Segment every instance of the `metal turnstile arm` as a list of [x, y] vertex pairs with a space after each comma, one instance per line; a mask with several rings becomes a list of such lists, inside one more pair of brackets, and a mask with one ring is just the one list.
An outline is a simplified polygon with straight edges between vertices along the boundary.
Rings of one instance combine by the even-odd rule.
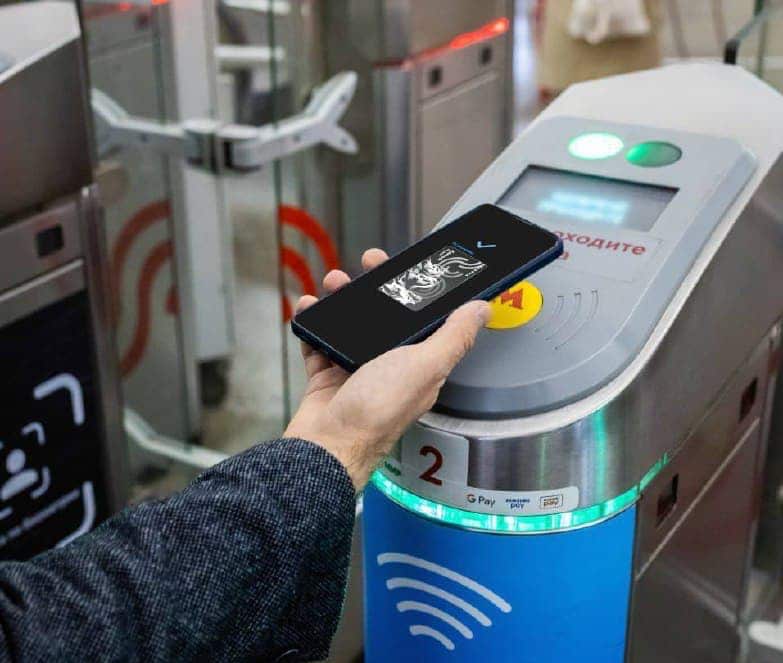
[[341, 72], [314, 90], [310, 102], [301, 113], [277, 122], [257, 127], [248, 125], [224, 124], [211, 119], [192, 119], [179, 124], [168, 124], [131, 116], [115, 101], [99, 90], [92, 90], [92, 101], [99, 152], [103, 155], [119, 147], [143, 146], [170, 156], [185, 158], [190, 164], [217, 173], [226, 171], [243, 172], [254, 171], [275, 160], [322, 143], [339, 152], [354, 154], [359, 150], [354, 137], [338, 124], [355, 93], [357, 78], [355, 72]]
[[161, 434], [154, 430], [143, 418], [130, 408], [124, 408], [124, 428], [129, 441], [139, 449], [155, 456], [164, 458], [180, 465], [201, 470], [207, 469], [227, 459], [228, 455], [201, 446], [189, 444]]
[[99, 152], [105, 154], [119, 147], [142, 146], [171, 155], [185, 157], [185, 146], [186, 136], [183, 125], [162, 123], [132, 116], [108, 95], [93, 87], [91, 91], [91, 101], [95, 122], [95, 131]]
[[336, 75], [315, 90], [309, 103], [302, 113], [272, 124], [248, 131], [248, 127], [241, 125], [229, 125], [220, 132], [221, 137], [232, 146], [232, 168], [239, 170], [253, 170], [258, 166], [322, 143], [339, 152], [354, 154], [358, 151], [358, 146], [353, 136], [338, 124], [353, 96], [356, 85], [356, 74], [352, 72], [343, 72]]
[[267, 67], [273, 62], [279, 64], [285, 61], [285, 50], [281, 47], [256, 46], [244, 45], [220, 45], [215, 48], [215, 55], [221, 70], [226, 72], [239, 71], [260, 67]]
[[280, 16], [285, 16], [290, 13], [291, 7], [289, 0], [221, 0], [221, 4], [227, 7], [234, 9], [249, 11], [256, 13], [270, 13]]

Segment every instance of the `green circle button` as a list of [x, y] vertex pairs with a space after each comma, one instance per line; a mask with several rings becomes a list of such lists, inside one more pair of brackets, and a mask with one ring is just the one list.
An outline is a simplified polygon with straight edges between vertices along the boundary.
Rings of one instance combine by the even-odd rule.
[[682, 150], [677, 146], [667, 142], [653, 141], [639, 143], [628, 150], [626, 157], [629, 162], [635, 165], [643, 167], [660, 167], [669, 165], [678, 161], [682, 155]]

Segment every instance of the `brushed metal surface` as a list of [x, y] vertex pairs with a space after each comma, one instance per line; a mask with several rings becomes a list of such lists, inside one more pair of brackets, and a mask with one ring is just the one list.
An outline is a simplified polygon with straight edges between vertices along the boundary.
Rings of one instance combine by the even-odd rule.
[[[502, 118], [504, 109], [504, 86], [502, 62], [498, 67], [468, 79], [461, 80], [446, 92], [428, 98], [418, 109], [419, 145], [417, 171], [420, 175], [420, 183], [417, 188], [416, 231], [411, 240], [419, 238], [432, 230], [437, 222], [448, 210], [465, 190], [492, 161], [504, 146], [505, 135], [502, 122], [486, 120]], [[497, 38], [485, 47], [497, 46], [497, 51], [503, 53], [503, 38]], [[419, 79], [426, 79], [423, 70], [418, 69]], [[446, 66], [444, 72], [452, 68]]]
[[[783, 289], [758, 286], [783, 282], [783, 160], [779, 158], [729, 232], [669, 328], [657, 328], [637, 361], [627, 370], [636, 371], [609, 384], [602, 393], [563, 408], [546, 417], [505, 420], [467, 420], [431, 412], [421, 419], [422, 425], [466, 437], [470, 443], [470, 472], [478, 487], [489, 489], [532, 490], [575, 484], [580, 490], [580, 506], [587, 506], [618, 495], [634, 485], [666, 453], [672, 455], [703, 418], [733, 375], [764, 337], [769, 334], [783, 312]], [[542, 419], [549, 424], [541, 429], [533, 423]]]
[[416, 53], [447, 42], [455, 35], [471, 31], [498, 18], [505, 17], [511, 19], [513, 11], [512, 3], [502, 0], [486, 0], [479, 2], [472, 0], [429, 0], [425, 2], [415, 1], [409, 2], [410, 11], [408, 40], [410, 52]]
[[743, 612], [744, 625], [755, 619], [763, 618], [766, 614], [768, 605], [779, 593], [783, 554], [783, 495], [781, 491], [783, 485], [783, 391], [780, 384], [780, 334], [777, 335], [770, 360], [770, 381], [766, 396], [767, 415], [764, 421], [766, 429], [762, 431], [762, 444], [766, 443], [759, 455], [759, 480], [754, 488], [759, 504], [759, 511], [754, 536], [755, 544], [752, 557], [748, 561], [746, 574], [747, 582]]
[[87, 41], [88, 57], [90, 58], [119, 49], [128, 48], [136, 43], [147, 42], [155, 39], [158, 26], [155, 15], [156, 5], [140, 3], [132, 3], [120, 7], [97, 0], [82, 0], [82, 13], [85, 24], [85, 31], [90, 35]]
[[118, 511], [127, 504], [130, 488], [130, 477], [127, 445], [122, 420], [122, 406], [113, 303], [109, 269], [109, 259], [103, 210], [100, 204], [96, 184], [82, 189], [79, 201], [81, 239], [84, 250], [83, 268], [88, 286], [91, 318], [94, 359], [100, 403], [100, 419], [106, 491], [110, 512]]
[[[760, 421], [757, 417], [734, 449], [727, 462], [706, 486], [654, 560], [635, 584], [632, 602], [628, 660], [633, 663], [692, 663], [731, 663], [738, 655], [740, 643], [738, 625], [743, 586], [744, 559], [751, 542], [749, 535], [755, 507], [751, 485], [756, 458], [760, 443]], [[685, 474], [689, 468], [685, 463], [676, 467]]]
[[0, 294], [0, 326], [5, 326], [23, 318], [63, 298], [76, 293], [84, 289], [85, 285], [83, 266], [83, 260], [78, 259], [72, 262], [29, 281], [17, 287]]
[[[83, 59], [80, 42], [76, 39], [42, 56], [29, 66], [8, 69], [0, 81], [0, 106], [3, 110], [2, 127], [0, 131], [0, 174], [3, 184], [0, 188], [0, 228], [13, 221], [12, 216], [73, 193], [92, 181], [91, 146], [88, 130], [89, 121], [84, 90]], [[4, 23], [0, 16], [0, 43], [4, 43], [3, 33]]]
[[[487, 134], [502, 133], [494, 157], [509, 139], [512, 114], [511, 55], [511, 32], [456, 50], [442, 47], [460, 33], [475, 30], [498, 16], [513, 16], [513, 3], [507, 0], [487, 2], [381, 2], [362, 0], [336, 0], [324, 4], [324, 26], [328, 47], [328, 73], [334, 73], [348, 67], [360, 77], [356, 95], [344, 119], [344, 126], [354, 135], [362, 148], [355, 158], [340, 161], [341, 213], [341, 250], [349, 270], [361, 270], [357, 260], [366, 246], [380, 245], [391, 252], [402, 250], [436, 222], [440, 213], [432, 213], [460, 193], [455, 183], [447, 180], [453, 169], [471, 173], [470, 164], [481, 160], [473, 157], [464, 169], [458, 162], [432, 163], [438, 151], [433, 141], [448, 141], [461, 155], [479, 140], [483, 148]], [[441, 94], [458, 95], [456, 88], [491, 71], [498, 76], [499, 97], [488, 104], [500, 110], [486, 113], [470, 125], [455, 106], [444, 102], [441, 115], [460, 128], [456, 131], [439, 131], [437, 139], [427, 134], [423, 119], [425, 100], [437, 105]], [[432, 68], [440, 68], [440, 84], [430, 86], [429, 75]], [[491, 62], [482, 62], [481, 51], [486, 45], [492, 48]], [[417, 37], [411, 37], [414, 23]]]
[[377, 60], [398, 60], [446, 44], [456, 35], [473, 30], [500, 17], [511, 17], [513, 3], [506, 0], [429, 0], [425, 2], [412, 0], [349, 0], [347, 18], [355, 41], [365, 53]]
[[[77, 201], [69, 199], [30, 217], [0, 228], [0, 250], [3, 256], [0, 262], [0, 292], [17, 285], [57, 267], [72, 261], [81, 255], [82, 248], [79, 233], [79, 210]], [[39, 257], [36, 240], [38, 233], [57, 227], [61, 228], [63, 244], [62, 248], [47, 256]]]
[[[721, 396], [666, 468], [650, 483], [639, 504], [629, 661], [644, 663], [651, 661], [735, 661], [740, 650], [742, 628], [751, 616], [763, 610], [763, 603], [777, 586], [775, 574], [766, 573], [754, 551], [763, 484], [770, 480], [763, 465], [766, 453], [765, 439], [774, 410], [775, 355], [779, 348], [779, 327], [775, 327], [731, 378]], [[667, 492], [677, 476], [677, 504], [662, 522], [659, 513], [659, 496]], [[755, 397], [750, 408], [747, 394], [754, 392]], [[774, 565], [779, 567], [779, 550]]]
[[375, 110], [378, 118], [377, 140], [379, 147], [379, 159], [376, 166], [379, 172], [383, 203], [379, 206], [383, 246], [392, 254], [409, 244], [408, 239], [415, 231], [415, 193], [417, 186], [412, 166], [413, 156], [416, 152], [415, 135], [415, 120], [412, 116], [413, 92], [415, 88], [415, 79], [410, 67], [379, 68], [374, 76], [379, 103]]
[[[377, 67], [374, 75], [378, 102], [375, 140], [380, 147], [378, 168], [381, 175], [383, 239], [385, 248], [391, 252], [398, 252], [430, 231], [466, 188], [500, 152], [508, 138], [506, 115], [507, 92], [506, 88], [507, 50], [510, 46], [508, 35], [500, 35], [459, 50], [446, 50], [412, 59], [401, 64]], [[488, 47], [493, 54], [491, 61], [482, 65], [480, 54]]]
[[[431, 98], [442, 94], [488, 73], [493, 72], [501, 76], [505, 73], [507, 63], [510, 57], [511, 40], [506, 32], [458, 49], [444, 49], [422, 55], [407, 61], [415, 67], [417, 81], [416, 96], [419, 103], [424, 103]], [[497, 119], [503, 115], [491, 115], [489, 107], [481, 120], [486, 124], [491, 117], [497, 129], [502, 130], [504, 124]], [[433, 71], [439, 69], [437, 76], [433, 79]]]
[[[648, 486], [639, 506], [639, 521], [637, 531], [636, 576], [641, 576], [687, 517], [689, 508], [700, 499], [705, 487], [719, 472], [722, 465], [740, 440], [745, 438], [752, 429], [758, 437], [763, 432], [769, 411], [766, 407], [766, 396], [769, 385], [768, 367], [771, 353], [771, 339], [765, 338], [727, 384], [720, 397], [677, 452], [669, 463]], [[675, 509], [661, 524], [657, 523], [657, 499], [676, 476], [678, 476], [678, 495]], [[755, 467], [748, 473], [743, 491], [754, 503], [758, 503], [757, 487], [760, 486], [759, 467]], [[755, 383], [755, 399], [751, 408], [742, 413], [742, 396]], [[738, 562], [740, 572], [744, 574], [746, 564]], [[747, 517], [748, 528], [756, 517]], [[739, 543], [747, 546], [746, 536]]]
[[580, 507], [604, 501], [623, 492], [636, 483], [633, 479], [634, 449], [632, 444], [622, 444], [619, 440], [634, 440], [637, 433], [633, 428], [634, 421], [625, 414], [624, 408], [630, 405], [629, 400], [621, 397], [612, 407], [594, 413], [572, 427], [564, 434], [553, 433], [527, 437], [514, 437], [491, 439], [469, 438], [468, 484], [473, 487], [491, 490], [543, 490], [565, 486], [575, 486], [579, 488]]

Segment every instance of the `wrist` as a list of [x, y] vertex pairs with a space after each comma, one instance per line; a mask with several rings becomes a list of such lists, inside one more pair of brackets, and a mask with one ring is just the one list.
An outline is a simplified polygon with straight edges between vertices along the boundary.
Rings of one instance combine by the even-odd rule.
[[322, 448], [333, 456], [343, 466], [357, 491], [362, 490], [368, 481], [376, 463], [363, 452], [371, 446], [360, 441], [352, 439], [348, 440], [343, 436], [331, 435], [322, 431], [312, 431], [304, 427], [299, 427], [293, 420], [283, 433], [283, 437], [303, 439]]

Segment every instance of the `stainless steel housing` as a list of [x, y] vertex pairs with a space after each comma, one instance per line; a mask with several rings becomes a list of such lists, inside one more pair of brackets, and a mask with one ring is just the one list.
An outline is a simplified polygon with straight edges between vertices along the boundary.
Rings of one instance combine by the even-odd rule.
[[[75, 7], [71, 3], [43, 2], [0, 8], [0, 43], [13, 64], [0, 73], [0, 105], [4, 110], [0, 126], [0, 170], [5, 184], [0, 191], [0, 333], [4, 334], [5, 349], [19, 363], [5, 387], [12, 390], [29, 379], [28, 369], [56, 379], [59, 367], [38, 365], [39, 356], [62, 357], [62, 364], [78, 365], [83, 380], [70, 386], [74, 423], [85, 426], [75, 432], [63, 431], [57, 403], [35, 405], [35, 417], [41, 416], [39, 444], [43, 444], [44, 429], [51, 438], [37, 457], [51, 473], [51, 483], [41, 490], [40, 509], [57, 490], [71, 490], [67, 472], [76, 454], [97, 471], [83, 487], [84, 513], [75, 530], [61, 541], [69, 540], [127, 502], [124, 436], [121, 429], [119, 393], [102, 215], [96, 187], [92, 183], [92, 150], [86, 90], [86, 78], [79, 23]], [[26, 550], [33, 553], [55, 543], [45, 530], [56, 530], [61, 514], [46, 520], [47, 527], [38, 528]], [[15, 412], [5, 411], [0, 419], [7, 448], [16, 437]], [[46, 339], [46, 347], [31, 345], [22, 329]], [[51, 330], [37, 328], [35, 320], [55, 315]], [[3, 546], [16, 535], [8, 535], [9, 519], [2, 526]], [[68, 442], [67, 434], [77, 436], [63, 449], [50, 444]], [[73, 403], [82, 398], [86, 413]]]
[[7, 224], [11, 216], [72, 193], [92, 182], [90, 127], [84, 80], [84, 62], [78, 27], [69, 20], [69, 7], [64, 3], [47, 2], [30, 6], [20, 5], [3, 7], [2, 50], [12, 64], [4, 70], [0, 69], [0, 107], [3, 111], [0, 145], [0, 226]]
[[[344, 0], [330, 4], [323, 17], [328, 42], [342, 45], [329, 54], [328, 69], [332, 73], [348, 68], [359, 73], [358, 93], [344, 121], [361, 146], [358, 157], [340, 162], [341, 207], [343, 253], [356, 261], [366, 246], [380, 245], [395, 253], [426, 233], [509, 140], [512, 114], [511, 58], [513, 3], [504, 0], [476, 3], [471, 0], [424, 2], [356, 2]], [[469, 37], [455, 45], [454, 38]]]
[[[565, 420], [562, 426], [531, 435], [529, 419], [484, 421], [459, 419], [431, 412], [420, 421], [424, 426], [467, 437], [470, 443], [469, 486], [498, 490], [535, 490], [571, 485], [579, 486], [581, 507], [611, 499], [634, 485], [665, 454], [672, 456], [694, 430], [734, 374], [762, 339], [770, 334], [783, 313], [783, 290], [762, 287], [758, 284], [783, 282], [783, 159], [775, 165], [733, 227], [669, 330], [658, 330], [660, 345], [628, 384], [620, 391], [617, 379], [609, 385], [607, 402], [567, 423], [570, 413], [578, 411], [576, 406], [563, 408], [559, 415]], [[682, 366], [695, 368], [684, 380]]]
[[[742, 660], [746, 626], [774, 604], [783, 557], [783, 521], [780, 500], [783, 477], [783, 393], [776, 387], [780, 370], [783, 292], [783, 144], [770, 133], [782, 101], [776, 93], [740, 70], [697, 65], [615, 78], [575, 87], [554, 104], [556, 114], [574, 114], [575, 108], [590, 117], [610, 121], [632, 116], [634, 121], [687, 130], [690, 118], [699, 118], [698, 132], [732, 135], [755, 153], [760, 167], [707, 242], [640, 353], [618, 377], [585, 398], [557, 409], [517, 419], [465, 419], [430, 411], [418, 424], [432, 435], [457, 436], [468, 440], [468, 488], [476, 490], [531, 491], [577, 485], [580, 508], [608, 501], [639, 485], [627, 658], [636, 663], [705, 661], [727, 663]], [[708, 75], [711, 89], [693, 83]], [[641, 482], [653, 465], [660, 471]], [[676, 104], [655, 103], [662, 98], [679, 100]], [[727, 99], [725, 91], [737, 85], [736, 94]]]

